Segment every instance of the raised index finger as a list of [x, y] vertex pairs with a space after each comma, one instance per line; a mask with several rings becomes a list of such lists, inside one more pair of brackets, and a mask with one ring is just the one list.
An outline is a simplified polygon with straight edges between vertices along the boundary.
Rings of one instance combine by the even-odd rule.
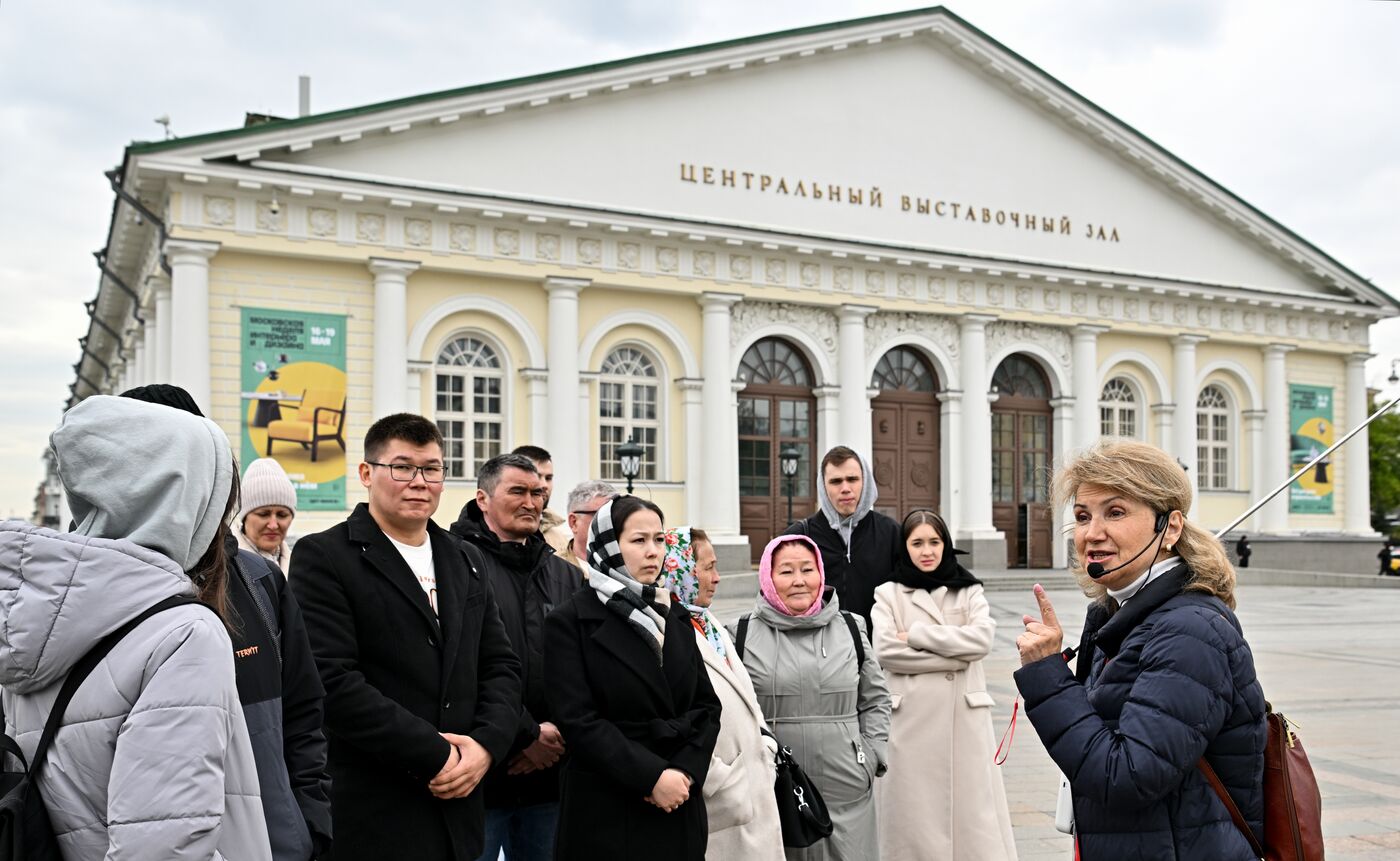
[[1036, 584], [1034, 588], [1034, 593], [1040, 608], [1043, 624], [1051, 628], [1059, 629], [1060, 627], [1056, 613], [1050, 600], [1044, 589], [1040, 584]]

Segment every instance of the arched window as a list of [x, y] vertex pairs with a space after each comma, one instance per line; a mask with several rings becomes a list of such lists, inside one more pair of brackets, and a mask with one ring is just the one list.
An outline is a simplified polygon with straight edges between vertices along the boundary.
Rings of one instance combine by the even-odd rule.
[[1201, 390], [1197, 402], [1197, 487], [1202, 490], [1225, 490], [1231, 488], [1230, 452], [1231, 444], [1231, 413], [1228, 396], [1219, 385], [1209, 385]]
[[933, 393], [935, 389], [935, 378], [928, 365], [918, 353], [906, 347], [896, 347], [885, 353], [878, 362], [872, 378], [872, 387], [884, 391], [899, 391], [925, 393]]
[[599, 407], [600, 471], [604, 479], [623, 480], [617, 450], [630, 436], [643, 450], [639, 480], [657, 481], [657, 440], [660, 426], [659, 403], [660, 386], [656, 364], [641, 350], [623, 346], [610, 352], [601, 366], [599, 388]]
[[755, 343], [744, 355], [740, 363], [739, 375], [748, 385], [774, 385], [812, 387], [810, 373], [804, 360], [792, 346], [786, 342], [775, 338], [766, 338]]
[[503, 433], [503, 393], [504, 375], [501, 362], [495, 350], [486, 342], [471, 336], [461, 336], [450, 341], [440, 350], [435, 363], [435, 420], [444, 438], [444, 458], [448, 476], [454, 478], [473, 478], [484, 461], [501, 453]]
[[1135, 394], [1127, 380], [1121, 377], [1116, 377], [1109, 380], [1103, 387], [1099, 403], [1102, 435], [1132, 438], [1139, 438], [1138, 411]]
[[1044, 373], [1033, 361], [1020, 354], [1013, 354], [1002, 361], [994, 373], [992, 381], [993, 387], [1001, 396], [1046, 399], [1050, 397], [1049, 389]]

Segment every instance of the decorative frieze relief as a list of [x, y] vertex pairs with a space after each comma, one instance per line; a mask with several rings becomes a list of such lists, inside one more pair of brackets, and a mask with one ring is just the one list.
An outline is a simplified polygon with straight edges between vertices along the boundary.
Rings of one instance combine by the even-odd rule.
[[714, 250], [701, 240], [691, 244], [653, 232], [657, 240], [632, 230], [605, 231], [606, 224], [483, 222], [474, 213], [453, 214], [448, 206], [435, 213], [422, 209], [372, 211], [362, 200], [333, 200], [322, 196], [273, 204], [265, 191], [183, 189], [185, 204], [172, 213], [172, 225], [250, 232], [318, 241], [368, 245], [388, 251], [408, 249], [559, 264], [563, 266], [653, 273], [740, 284], [780, 286], [791, 290], [895, 298], [913, 303], [954, 304], [996, 313], [1047, 314], [1112, 323], [1169, 325], [1206, 334], [1284, 337], [1335, 343], [1366, 344], [1369, 322], [1339, 310], [1311, 309], [1305, 300], [1189, 295], [1172, 287], [1145, 287], [1061, 278], [1029, 278], [1013, 266], [983, 275], [951, 267], [932, 274], [920, 274], [921, 262], [870, 258], [855, 266], [843, 256], [768, 250], [754, 255], [755, 245]]
[[735, 304], [731, 312], [731, 348], [737, 347], [756, 329], [776, 323], [783, 324], [812, 336], [822, 348], [834, 366], [837, 358], [837, 319], [832, 312], [823, 308], [796, 304], [746, 300]]
[[874, 360], [902, 335], [915, 335], [938, 344], [953, 364], [952, 373], [958, 373], [957, 364], [959, 357], [960, 335], [959, 328], [954, 318], [938, 315], [913, 312], [879, 312], [866, 317], [866, 350], [867, 360]]
[[1067, 331], [1061, 328], [1019, 321], [998, 321], [986, 325], [986, 348], [989, 356], [998, 354], [1005, 348], [1014, 348], [1030, 344], [1040, 346], [1051, 354], [1062, 368], [1070, 368], [1071, 340]]

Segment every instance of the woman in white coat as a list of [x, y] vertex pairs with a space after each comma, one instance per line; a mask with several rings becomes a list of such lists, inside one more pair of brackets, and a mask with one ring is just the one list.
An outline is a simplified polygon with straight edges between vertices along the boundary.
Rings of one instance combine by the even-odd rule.
[[672, 596], [690, 612], [699, 650], [722, 709], [719, 734], [703, 789], [709, 830], [706, 859], [758, 861], [781, 861], [784, 857], [780, 825], [774, 792], [776, 741], [764, 733], [765, 725], [748, 673], [724, 630], [708, 610], [720, 581], [714, 547], [702, 530], [681, 526], [666, 532], [666, 552], [661, 575]]
[[878, 792], [880, 844], [884, 860], [948, 858], [960, 861], [1013, 861], [1017, 858], [1003, 782], [993, 758], [996, 745], [982, 660], [991, 650], [995, 629], [981, 583], [958, 563], [947, 525], [935, 512], [917, 509], [905, 518], [901, 531], [907, 553], [900, 557], [894, 579], [877, 587], [872, 615], [875, 652], [887, 676], [893, 707], [889, 745], [890, 769]]

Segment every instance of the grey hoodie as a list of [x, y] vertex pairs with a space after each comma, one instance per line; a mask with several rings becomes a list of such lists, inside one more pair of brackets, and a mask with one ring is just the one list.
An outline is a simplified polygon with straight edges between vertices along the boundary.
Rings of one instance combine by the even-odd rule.
[[[51, 441], [81, 534], [63, 534], [19, 521], [0, 522], [0, 685], [4, 686], [5, 729], [31, 754], [61, 683], [74, 664], [103, 637], [147, 607], [167, 597], [195, 592], [186, 573], [213, 538], [231, 486], [232, 462], [226, 438], [211, 422], [165, 407], [108, 397], [93, 397], [69, 411]], [[185, 606], [159, 613], [132, 631], [97, 667], [71, 701], [39, 784], [66, 861], [137, 859], [271, 859], [253, 756], [236, 690], [231, 645], [223, 624], [205, 607]]]
[[850, 543], [853, 530], [865, 516], [871, 512], [878, 497], [878, 489], [868, 462], [864, 455], [856, 454], [862, 473], [862, 490], [855, 511], [848, 517], [842, 518], [836, 510], [827, 493], [824, 486], [819, 494], [819, 508], [832, 528], [838, 532], [847, 548], [847, 559], [850, 560]]

